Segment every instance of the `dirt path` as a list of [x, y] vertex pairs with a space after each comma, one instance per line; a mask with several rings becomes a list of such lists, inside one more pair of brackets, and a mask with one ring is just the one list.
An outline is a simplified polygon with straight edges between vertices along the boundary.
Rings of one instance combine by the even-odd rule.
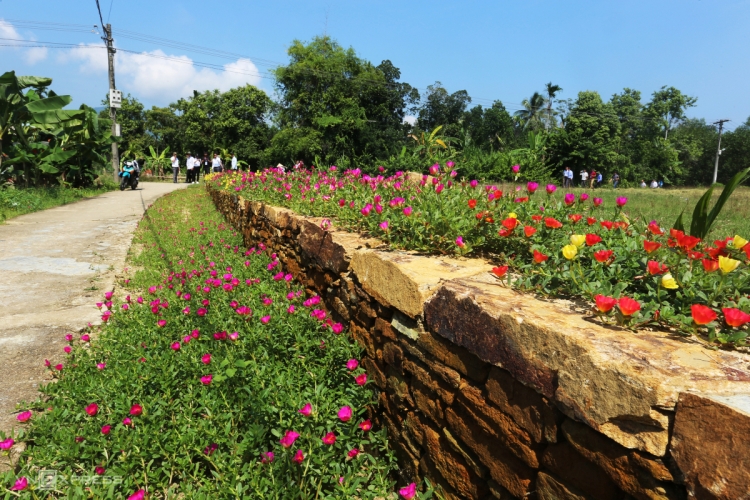
[[113, 287], [116, 273], [122, 271], [135, 226], [147, 207], [159, 197], [187, 185], [166, 183], [142, 183], [136, 191], [113, 192], [72, 204], [15, 218], [0, 227], [0, 361], [0, 430], [8, 431], [16, 424], [15, 407], [19, 401], [35, 401], [39, 384], [49, 378], [43, 360], [48, 359], [53, 363], [64, 363], [64, 334], [77, 331], [89, 322], [100, 322], [100, 314], [94, 303]]

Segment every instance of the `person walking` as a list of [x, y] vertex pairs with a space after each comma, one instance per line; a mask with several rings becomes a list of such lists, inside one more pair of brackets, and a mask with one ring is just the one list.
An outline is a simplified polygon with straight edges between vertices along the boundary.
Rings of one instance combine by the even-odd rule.
[[600, 172], [598, 172], [596, 178], [596, 187], [601, 187], [601, 185], [603, 181], [603, 174]]
[[580, 187], [585, 188], [589, 176], [588, 172], [584, 169], [583, 168], [580, 172], [581, 182]]
[[593, 168], [589, 176], [590, 186], [590, 187], [592, 190], [595, 186], [595, 184], [597, 173]]
[[194, 160], [191, 154], [192, 153], [187, 153], [186, 166], [186, 183], [190, 184], [193, 182], [193, 178]]
[[231, 161], [231, 167], [232, 171], [236, 172], [238, 168], [238, 161], [235, 153], [234, 152]]
[[619, 185], [620, 181], [620, 177], [618, 173], [616, 171], [613, 175], [612, 179], [613, 181], [613, 187], [616, 189]]
[[180, 168], [179, 164], [179, 160], [176, 152], [173, 152], [173, 154], [171, 158], [171, 162], [173, 174], [173, 183], [177, 183], [178, 181], [178, 176]]
[[210, 160], [207, 154], [207, 153], [204, 152], [203, 158], [201, 162], [204, 176], [209, 174], [210, 172], [211, 165]]
[[223, 166], [222, 162], [218, 153], [215, 153], [212, 162], [212, 171], [215, 173], [222, 172], [223, 168]]
[[564, 171], [563, 174], [563, 187], [567, 189], [571, 188], [572, 186], [573, 173], [571, 169], [570, 168], [566, 166]]

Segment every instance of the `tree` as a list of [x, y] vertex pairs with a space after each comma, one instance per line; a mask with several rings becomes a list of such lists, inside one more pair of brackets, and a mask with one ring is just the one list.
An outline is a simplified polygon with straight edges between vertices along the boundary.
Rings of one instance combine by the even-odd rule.
[[553, 100], [558, 92], [563, 90], [560, 86], [554, 85], [550, 82], [546, 84], [545, 89], [547, 93], [547, 114], [546, 129], [549, 130], [549, 128], [556, 124], [553, 120], [554, 111], [552, 109]]
[[647, 104], [644, 111], [644, 115], [652, 120], [655, 126], [660, 127], [664, 133], [664, 139], [668, 139], [668, 135], [673, 126], [685, 119], [685, 111], [689, 108], [694, 106], [698, 98], [687, 96], [674, 87], [663, 86], [661, 89], [653, 93], [651, 102]]
[[440, 125], [444, 127], [443, 134], [450, 135], [456, 134], [457, 130], [457, 125], [466, 110], [467, 106], [471, 103], [471, 99], [466, 90], [460, 90], [451, 94], [442, 86], [441, 82], [438, 81], [427, 87], [427, 92], [423, 99], [419, 108], [417, 124], [418, 128], [429, 132]]
[[543, 112], [545, 104], [545, 98], [537, 92], [534, 92], [530, 99], [524, 99], [522, 102], [523, 109], [516, 111], [514, 115], [524, 129], [537, 130], [543, 126], [544, 120]]
[[[750, 167], [750, 117], [742, 125], [738, 126], [735, 130], [727, 132], [722, 137], [722, 149], [723, 151], [721, 155], [718, 176], [718, 181], [724, 183], [728, 182], [736, 173], [746, 168]], [[715, 141], [712, 150], [715, 155]]]
[[[130, 151], [134, 156], [142, 157], [152, 141], [146, 133], [144, 106], [139, 100], [129, 94], [122, 97], [122, 107], [117, 110], [117, 122], [120, 126], [120, 134], [119, 149], [122, 151]], [[109, 98], [105, 97], [102, 102], [107, 108], [100, 111], [99, 115], [100, 119], [109, 119]]]
[[462, 123], [474, 144], [482, 150], [489, 151], [495, 146], [500, 150], [511, 148], [518, 144], [517, 136], [513, 119], [500, 100], [494, 102], [490, 108], [484, 108], [479, 105], [464, 113]]

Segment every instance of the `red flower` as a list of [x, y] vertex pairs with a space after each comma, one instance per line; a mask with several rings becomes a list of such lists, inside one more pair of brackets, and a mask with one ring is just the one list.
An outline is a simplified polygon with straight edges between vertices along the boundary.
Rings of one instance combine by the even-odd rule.
[[502, 197], [503, 193], [503, 192], [499, 190], [495, 190], [493, 193], [493, 198], [495, 199], [499, 199]]
[[525, 226], [524, 229], [524, 233], [527, 238], [530, 237], [537, 231], [536, 228], [535, 228], [531, 226]]
[[716, 271], [719, 269], [719, 265], [718, 260], [706, 259], [702, 259], [702, 263], [704, 270], [708, 273]]
[[735, 327], [740, 327], [749, 322], [750, 322], [750, 315], [744, 312], [739, 309], [733, 308], [723, 308], [722, 311], [724, 314], [726, 323], [730, 326]]
[[531, 217], [533, 221], [538, 223], [539, 222], [542, 220], [542, 216], [540, 215], [534, 215]]
[[523, 203], [528, 201], [530, 199], [527, 197], [520, 197], [513, 200], [517, 203]]
[[91, 404], [85, 407], [85, 412], [90, 416], [95, 416], [98, 412], [98, 404], [96, 403], [91, 403]]
[[630, 316], [634, 314], [640, 310], [641, 306], [639, 302], [633, 299], [626, 297], [621, 297], [619, 300], [619, 306], [620, 310], [624, 316]]
[[687, 254], [689, 258], [693, 260], [697, 260], [703, 258], [704, 256], [704, 254], [700, 252], [692, 251], [688, 251]]
[[607, 230], [611, 230], [614, 224], [610, 221], [604, 221], [600, 222], [601, 226], [607, 229]]
[[653, 275], [662, 274], [668, 270], [668, 267], [665, 265], [652, 260], [653, 261], [648, 261], [647, 266], [648, 274]]
[[589, 217], [585, 220], [587, 220], [587, 224], [590, 226], [595, 224], [597, 221], [597, 219], [592, 217]]
[[498, 235], [502, 237], [507, 237], [511, 235], [512, 235], [513, 231], [505, 228], [501, 228], [498, 232]]
[[471, 199], [468, 201], [468, 205], [472, 210], [475, 209], [475, 208], [477, 204], [477, 200], [475, 199]]
[[649, 254], [655, 251], [661, 247], [663, 245], [660, 243], [646, 240], [643, 242], [644, 250]]
[[670, 228], [670, 237], [675, 238], [683, 237], [684, 236], [684, 232], [683, 231], [672, 228], [671, 230]]
[[133, 416], [137, 416], [141, 415], [143, 410], [142, 406], [138, 404], [134, 404], [131, 408], [129, 413]]
[[504, 219], [501, 224], [506, 228], [509, 230], [513, 230], [519, 223], [519, 222], [516, 218], [510, 217], [505, 219]]
[[595, 298], [596, 307], [600, 312], [605, 313], [609, 312], [617, 303], [617, 299], [601, 295], [596, 295]]
[[699, 237], [689, 236], [677, 236], [677, 242], [680, 247], [687, 251], [691, 250], [701, 241]]
[[547, 260], [548, 260], [548, 256], [534, 249], [533, 254], [533, 259], [535, 263], [540, 264]]
[[585, 237], [587, 246], [592, 246], [602, 241], [601, 237], [595, 234], [588, 233]]
[[664, 232], [657, 223], [653, 222], [652, 222], [648, 225], [648, 229], [652, 234], [657, 235], [662, 235], [665, 233]]
[[576, 214], [571, 214], [567, 217], [574, 223], [575, 223], [579, 222], [582, 218], [582, 215]]
[[504, 266], [493, 267], [492, 272], [499, 278], [501, 278], [506, 275], [506, 274], [508, 270], [508, 266], [506, 265]]
[[562, 223], [551, 217], [548, 217], [544, 219], [544, 220], [546, 227], [551, 228], [558, 228], [562, 227]]
[[691, 307], [691, 312], [694, 322], [698, 325], [705, 325], [713, 321], [717, 318], [717, 313], [710, 308], [706, 306], [699, 304], [692, 304]]
[[594, 252], [594, 256], [595, 260], [601, 263], [608, 261], [613, 254], [613, 250], [599, 250], [601, 251]]

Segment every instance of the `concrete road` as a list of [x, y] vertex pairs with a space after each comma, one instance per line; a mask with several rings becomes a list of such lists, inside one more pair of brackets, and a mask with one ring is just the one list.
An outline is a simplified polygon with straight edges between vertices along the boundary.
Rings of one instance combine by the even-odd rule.
[[188, 185], [167, 183], [142, 183], [137, 190], [116, 191], [64, 206], [15, 218], [0, 226], [0, 346], [0, 429], [7, 432], [16, 425], [16, 403], [37, 400], [39, 384], [50, 378], [44, 364], [45, 358], [54, 363], [65, 363], [64, 334], [78, 331], [89, 323], [100, 322], [100, 313], [94, 304], [102, 298], [105, 291], [112, 290], [116, 274], [122, 271], [135, 228], [146, 208], [159, 197]]

